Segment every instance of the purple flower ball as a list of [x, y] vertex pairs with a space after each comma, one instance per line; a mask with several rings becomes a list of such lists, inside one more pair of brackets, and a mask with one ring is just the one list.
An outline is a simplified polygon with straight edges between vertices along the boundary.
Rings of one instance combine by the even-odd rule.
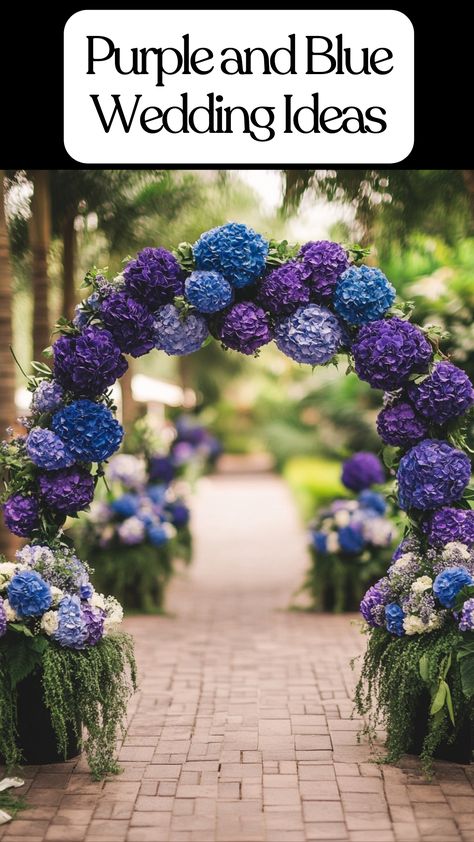
[[298, 255], [306, 269], [309, 270], [308, 283], [313, 294], [325, 304], [331, 299], [338, 280], [349, 266], [347, 252], [337, 243], [323, 240], [315, 242], [309, 242], [302, 246]]
[[104, 630], [104, 612], [87, 604], [82, 606], [82, 618], [85, 625], [85, 629], [87, 633], [83, 643], [84, 646], [94, 646], [100, 641], [103, 636]]
[[299, 363], [311, 365], [321, 365], [330, 361], [343, 346], [345, 335], [341, 324], [335, 315], [329, 310], [316, 304], [309, 304], [300, 307], [294, 312], [280, 321], [275, 328], [275, 341], [277, 346], [282, 353]]
[[353, 455], [343, 463], [341, 479], [343, 484], [349, 489], [358, 492], [368, 488], [375, 484], [379, 484], [385, 482], [385, 474], [383, 466], [379, 458], [374, 453], [362, 451]]
[[259, 303], [267, 310], [274, 315], [282, 315], [289, 314], [300, 305], [310, 303], [310, 291], [306, 282], [308, 271], [304, 264], [292, 261], [275, 269], [263, 278], [260, 282], [257, 295]]
[[39, 506], [36, 498], [18, 493], [16, 493], [9, 497], [3, 506], [3, 511], [5, 523], [8, 529], [13, 533], [21, 537], [27, 537], [39, 526]]
[[459, 627], [460, 631], [474, 631], [474, 598], [470, 598], [464, 602], [460, 618]]
[[425, 372], [432, 356], [432, 348], [420, 329], [411, 323], [398, 318], [392, 318], [387, 320], [378, 320], [363, 326], [359, 331], [352, 348], [356, 372], [361, 380], [368, 382], [374, 388], [385, 389], [389, 391], [403, 386], [411, 374]]
[[181, 356], [191, 354], [199, 350], [208, 337], [209, 333], [207, 323], [203, 315], [197, 312], [189, 312], [185, 315], [173, 304], [166, 304], [159, 308], [156, 314], [154, 343], [157, 350], [163, 350], [168, 356]]
[[428, 377], [418, 384], [414, 384], [409, 387], [409, 396], [416, 409], [422, 416], [436, 424], [441, 425], [464, 414], [474, 404], [474, 390], [468, 375], [461, 369], [447, 361], [441, 361], [436, 364]]
[[3, 600], [0, 596], [0, 638], [6, 633], [7, 629], [7, 620], [3, 604]]
[[164, 304], [172, 302], [175, 296], [180, 296], [184, 294], [184, 273], [177, 259], [167, 250], [163, 248], [154, 248], [148, 247], [139, 252], [136, 259], [129, 262], [123, 272], [127, 292], [152, 310]]
[[26, 451], [28, 456], [35, 465], [46, 470], [55, 470], [72, 466], [76, 460], [74, 454], [68, 449], [67, 445], [56, 433], [51, 430], [39, 427], [34, 427], [29, 433], [26, 442]]
[[470, 509], [462, 509], [450, 507], [443, 507], [434, 512], [425, 524], [424, 529], [428, 534], [428, 539], [431, 546], [438, 547], [442, 547], [446, 544], [452, 542], [460, 542], [470, 547], [474, 546], [474, 510]]
[[368, 589], [360, 604], [360, 612], [370, 627], [383, 627], [385, 623], [384, 611], [380, 610], [380, 607], [385, 605], [387, 601], [387, 589], [382, 580], [381, 580]]
[[401, 458], [397, 474], [399, 505], [405, 510], [413, 509], [430, 510], [455, 502], [461, 498], [470, 479], [471, 471], [470, 461], [466, 454], [443, 441], [427, 439], [416, 445]]
[[154, 346], [154, 319], [150, 311], [143, 304], [121, 291], [108, 296], [101, 304], [99, 315], [104, 325], [111, 333], [121, 351], [130, 354], [136, 358], [148, 353]]
[[62, 403], [64, 398], [64, 391], [60, 384], [54, 381], [42, 380], [33, 393], [31, 404], [32, 411], [36, 413], [44, 413], [53, 411], [59, 407]]
[[412, 405], [405, 401], [401, 401], [392, 405], [388, 405], [381, 410], [377, 418], [377, 430], [380, 437], [385, 444], [402, 447], [407, 447], [411, 446], [422, 439], [427, 435], [427, 426], [423, 419], [417, 415]]
[[238, 351], [243, 354], [252, 355], [261, 347], [272, 340], [272, 331], [265, 311], [253, 302], [244, 301], [233, 305], [219, 318], [217, 329], [217, 337], [225, 347]]
[[62, 515], [74, 516], [90, 504], [94, 495], [94, 482], [92, 477], [85, 469], [74, 467], [69, 469], [42, 474], [39, 478], [40, 491], [44, 504], [54, 511]]
[[78, 396], [93, 397], [99, 395], [126, 372], [128, 365], [112, 335], [108, 330], [102, 330], [95, 326], [88, 326], [77, 336], [60, 336], [53, 346], [54, 360], [54, 374], [63, 387]]
[[148, 469], [150, 482], [160, 482], [168, 484], [175, 478], [176, 470], [170, 457], [163, 455], [155, 455], [150, 458]]

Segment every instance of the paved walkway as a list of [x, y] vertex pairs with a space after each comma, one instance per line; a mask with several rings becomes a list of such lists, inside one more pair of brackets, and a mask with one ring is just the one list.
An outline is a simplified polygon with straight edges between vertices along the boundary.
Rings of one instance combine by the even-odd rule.
[[407, 759], [402, 768], [381, 768], [369, 762], [369, 748], [356, 742], [357, 722], [351, 720], [349, 657], [362, 648], [363, 641], [348, 617], [317, 616], [285, 612], [293, 589], [300, 583], [306, 561], [304, 537], [285, 487], [273, 476], [222, 476], [203, 481], [195, 506], [196, 562], [190, 574], [174, 583], [168, 604], [173, 618], [133, 618], [126, 623], [136, 639], [142, 690], [132, 704], [129, 731], [119, 754], [125, 771], [120, 777], [96, 784], [91, 781], [84, 763], [27, 769], [29, 811], [0, 832], [0, 840], [84, 842], [292, 842], [344, 840], [351, 842], [474, 842], [474, 804], [471, 768], [442, 764], [432, 785], [421, 779], [415, 759]]

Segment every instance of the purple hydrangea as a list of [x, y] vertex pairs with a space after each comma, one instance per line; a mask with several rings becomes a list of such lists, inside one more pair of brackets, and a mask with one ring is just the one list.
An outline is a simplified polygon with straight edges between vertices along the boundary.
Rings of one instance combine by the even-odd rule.
[[53, 430], [60, 438], [78, 462], [100, 462], [109, 458], [120, 446], [124, 433], [123, 429], [110, 410], [102, 404], [93, 402], [87, 399], [83, 399], [74, 402], [62, 409], [53, 416], [52, 423]]
[[409, 389], [409, 396], [417, 411], [423, 416], [435, 424], [443, 424], [464, 414], [474, 404], [474, 390], [468, 375], [461, 369], [447, 361], [440, 361], [434, 366], [432, 371], [421, 383], [411, 385]]
[[121, 351], [130, 354], [136, 358], [148, 353], [154, 346], [154, 319], [150, 311], [141, 303], [121, 290], [109, 296], [101, 304], [99, 315], [104, 325], [111, 333]]
[[9, 497], [3, 506], [3, 513], [6, 526], [13, 533], [21, 537], [27, 537], [39, 526], [39, 506], [36, 498], [19, 493], [15, 493]]
[[99, 609], [96, 609], [87, 604], [82, 606], [82, 618], [85, 625], [86, 636], [83, 642], [83, 646], [94, 646], [100, 641], [104, 633], [104, 621], [105, 617], [104, 612]]
[[42, 380], [32, 394], [31, 408], [34, 413], [42, 413], [51, 412], [58, 408], [62, 403], [64, 399], [64, 391], [61, 385], [57, 382], [53, 380], [52, 381]]
[[344, 485], [349, 489], [353, 491], [361, 491], [370, 487], [375, 484], [379, 484], [385, 482], [385, 474], [383, 466], [379, 458], [373, 453], [361, 451], [344, 461], [342, 469], [341, 480]]
[[381, 580], [368, 589], [360, 604], [360, 612], [370, 627], [382, 627], [385, 623], [385, 614], [384, 609], [387, 599], [387, 585]]
[[178, 261], [170, 252], [163, 248], [154, 248], [148, 247], [138, 253], [137, 258], [129, 262], [123, 272], [127, 292], [148, 307], [154, 309], [162, 305], [173, 301], [175, 296], [180, 296], [184, 294], [184, 273]]
[[94, 325], [84, 328], [82, 334], [75, 336], [60, 336], [53, 346], [55, 376], [64, 388], [79, 396], [93, 397], [99, 395], [125, 373], [128, 367], [127, 363], [109, 330], [103, 330]]
[[142, 520], [136, 516], [132, 516], [125, 519], [117, 528], [117, 532], [119, 539], [123, 544], [131, 546], [141, 543], [145, 537], [145, 526]]
[[400, 461], [397, 475], [398, 481], [398, 494], [400, 506], [405, 510], [414, 509], [427, 510], [437, 508], [455, 502], [461, 498], [470, 479], [471, 469], [470, 461], [466, 454], [443, 441], [426, 439], [413, 447]]
[[393, 318], [386, 320], [378, 320], [362, 326], [352, 347], [355, 369], [360, 379], [366, 381], [374, 388], [390, 390], [396, 389], [405, 384], [411, 374], [425, 372], [432, 356], [432, 348], [420, 329], [409, 322], [398, 318]]
[[56, 433], [51, 430], [38, 427], [34, 427], [29, 433], [26, 442], [26, 451], [28, 456], [34, 464], [40, 468], [47, 470], [56, 470], [69, 467], [73, 465], [75, 461], [74, 454], [68, 449], [67, 445]]
[[392, 634], [399, 636], [403, 636], [405, 632], [404, 630], [403, 621], [405, 617], [405, 613], [401, 607], [396, 603], [391, 603], [385, 606], [385, 621], [387, 630]]
[[428, 534], [428, 539], [431, 546], [437, 547], [441, 547], [451, 542], [460, 542], [470, 547], [474, 546], [474, 510], [470, 509], [463, 509], [448, 507], [442, 507], [433, 513], [425, 525], [425, 530]]
[[62, 515], [75, 515], [81, 510], [85, 509], [92, 501], [94, 494], [94, 482], [92, 477], [86, 470], [76, 467], [44, 474], [39, 477], [40, 491], [44, 504], [54, 511]]
[[310, 291], [306, 281], [308, 271], [304, 264], [292, 261], [273, 270], [261, 280], [258, 290], [258, 302], [275, 316], [289, 314], [299, 306], [310, 302]]
[[337, 314], [350, 325], [360, 325], [380, 319], [392, 305], [396, 294], [394, 288], [380, 269], [363, 265], [358, 267], [352, 266], [344, 272], [337, 282], [334, 294], [334, 308]]
[[50, 608], [52, 601], [51, 589], [48, 583], [47, 584], [37, 572], [29, 570], [23, 570], [13, 576], [7, 588], [8, 600], [10, 605], [20, 619], [28, 617], [41, 615]]
[[395, 561], [399, 559], [403, 555], [407, 553], [414, 553], [418, 552], [420, 548], [418, 540], [413, 536], [407, 535], [400, 543], [395, 550], [392, 556], [392, 560]]
[[162, 350], [170, 356], [191, 354], [199, 350], [207, 338], [209, 333], [207, 324], [203, 316], [197, 313], [191, 312], [185, 315], [173, 304], [166, 304], [158, 309], [156, 313], [155, 332], [155, 346], [158, 350]]
[[433, 593], [442, 605], [447, 608], [452, 608], [455, 602], [457, 594], [463, 587], [474, 583], [470, 572], [462, 565], [457, 567], [449, 567], [445, 569], [437, 575], [433, 583]]
[[464, 602], [460, 618], [459, 627], [460, 631], [474, 631], [474, 598], [470, 598]]
[[427, 426], [424, 420], [417, 415], [412, 405], [405, 401], [400, 401], [392, 405], [388, 405], [383, 408], [378, 415], [377, 420], [377, 430], [380, 437], [385, 444], [402, 447], [409, 447], [419, 441], [427, 435]]
[[309, 242], [302, 246], [298, 256], [302, 261], [306, 270], [310, 271], [308, 281], [311, 291], [319, 299], [326, 303], [331, 299], [333, 293], [339, 277], [344, 273], [349, 266], [347, 253], [338, 243], [323, 240], [315, 242]]
[[259, 348], [271, 341], [272, 337], [272, 331], [265, 311], [254, 302], [245, 301], [232, 305], [219, 320], [217, 327], [217, 336], [224, 346], [248, 355], [254, 354]]
[[278, 323], [275, 328], [275, 341], [277, 346], [284, 354], [297, 362], [312, 365], [321, 365], [330, 361], [343, 345], [344, 341], [344, 335], [341, 325], [336, 316], [327, 309], [316, 304], [311, 304], [298, 308], [295, 312]]
[[151, 482], [157, 482], [170, 483], [174, 478], [176, 474], [176, 469], [172, 461], [169, 456], [153, 455], [149, 461], [149, 478]]
[[4, 609], [3, 600], [0, 596], [0, 638], [6, 633], [7, 629], [7, 620], [5, 611]]
[[252, 283], [262, 274], [269, 248], [268, 242], [251, 228], [244, 224], [236, 223], [229, 223], [203, 233], [193, 247], [197, 270], [213, 270], [222, 274], [227, 281], [236, 288], [240, 288]]
[[233, 296], [233, 290], [231, 285], [219, 272], [213, 271], [195, 271], [185, 280], [185, 293], [188, 300], [196, 309], [203, 313], [215, 313], [225, 308], [232, 302]]
[[58, 613], [58, 625], [57, 629], [52, 636], [60, 646], [75, 649], [83, 649], [89, 633], [88, 626], [81, 607], [81, 603], [78, 596], [64, 596], [59, 604]]
[[177, 529], [181, 529], [188, 524], [190, 517], [190, 510], [185, 504], [179, 501], [167, 503], [165, 508], [165, 512], [169, 520]]

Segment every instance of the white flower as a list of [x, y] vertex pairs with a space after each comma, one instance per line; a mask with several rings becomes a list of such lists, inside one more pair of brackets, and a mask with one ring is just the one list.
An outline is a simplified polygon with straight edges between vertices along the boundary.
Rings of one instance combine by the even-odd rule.
[[106, 608], [106, 604], [105, 599], [103, 595], [96, 592], [95, 591], [89, 599], [88, 598], [88, 603], [94, 608], [105, 610]]
[[415, 593], [421, 593], [431, 588], [433, 584], [431, 577], [425, 575], [417, 578], [411, 585], [411, 590]]
[[416, 615], [407, 615], [403, 620], [403, 627], [406, 634], [410, 636], [411, 635], [424, 633], [427, 629], [427, 625]]
[[14, 622], [18, 620], [18, 617], [6, 598], [3, 602], [3, 607], [7, 621], [10, 622]]
[[382, 517], [374, 517], [365, 521], [363, 525], [363, 537], [375, 546], [384, 547], [390, 544], [394, 536], [394, 529], [390, 521]]
[[358, 509], [359, 505], [358, 501], [353, 500], [349, 500], [346, 505], [346, 509], [349, 511], [354, 511]]
[[339, 551], [340, 547], [338, 536], [336, 532], [332, 532], [328, 534], [327, 539], [326, 548], [328, 553], [336, 553]]
[[107, 615], [104, 621], [104, 634], [108, 634], [117, 630], [123, 619], [123, 609], [120, 603], [112, 596], [108, 596], [105, 601], [105, 606]]
[[4, 562], [0, 564], [0, 590], [2, 590], [6, 587], [16, 571], [18, 566], [14, 563], [10, 562]]
[[460, 542], [450, 542], [446, 544], [443, 550], [442, 555], [443, 560], [449, 561], [451, 556], [454, 554], [458, 557], [460, 557], [467, 561], [471, 558], [470, 553], [466, 545]]
[[42, 616], [40, 625], [42, 629], [46, 634], [50, 636], [57, 630], [59, 621], [57, 611], [48, 611]]
[[413, 553], [407, 553], [402, 555], [393, 563], [392, 567], [399, 570], [404, 568], [414, 561], [414, 557]]
[[64, 592], [60, 589], [55, 586], [50, 586], [51, 593], [52, 597], [52, 603], [54, 606], [58, 605], [64, 595]]
[[168, 522], [163, 522], [162, 527], [168, 539], [171, 539], [175, 537], [177, 533], [177, 530], [174, 525]]
[[96, 500], [91, 503], [88, 516], [90, 521], [95, 524], [100, 525], [108, 523], [111, 518], [112, 514], [110, 507], [102, 501]]
[[347, 526], [350, 522], [351, 518], [349, 511], [342, 509], [337, 511], [334, 515], [334, 519], [338, 527], [343, 527]]

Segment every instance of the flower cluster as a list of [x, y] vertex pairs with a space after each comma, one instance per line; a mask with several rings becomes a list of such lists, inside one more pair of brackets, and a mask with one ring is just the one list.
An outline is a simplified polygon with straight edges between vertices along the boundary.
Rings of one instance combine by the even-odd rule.
[[134, 357], [140, 357], [153, 349], [155, 328], [154, 319], [152, 314], [145, 305], [120, 290], [105, 298], [98, 312], [105, 327], [109, 330], [121, 351], [130, 354]]
[[474, 404], [474, 390], [471, 382], [467, 374], [452, 363], [445, 361], [441, 361], [436, 364], [430, 374], [421, 383], [412, 385], [408, 392], [410, 399], [418, 413], [424, 418], [437, 425], [442, 425], [453, 419], [462, 415]]
[[344, 461], [342, 470], [341, 479], [342, 482], [349, 490], [358, 492], [369, 488], [375, 484], [382, 484], [385, 480], [385, 472], [382, 464], [379, 458], [374, 454], [370, 452], [361, 451]]
[[396, 534], [393, 524], [386, 516], [386, 503], [381, 495], [373, 491], [363, 491], [356, 500], [337, 499], [328, 508], [321, 510], [311, 527], [311, 538], [314, 549], [321, 554], [358, 556], [375, 548], [391, 546]]
[[425, 439], [411, 449], [401, 458], [397, 474], [399, 503], [403, 509], [429, 510], [438, 508], [460, 500], [470, 479], [471, 471], [470, 461], [467, 455], [444, 441]]
[[155, 329], [155, 347], [171, 356], [179, 356], [191, 354], [200, 349], [208, 336], [208, 329], [207, 324], [203, 316], [197, 313], [181, 313], [174, 304], [165, 304], [156, 312]]
[[352, 346], [352, 351], [356, 372], [361, 380], [367, 381], [372, 387], [389, 390], [398, 388], [407, 382], [411, 374], [426, 371], [433, 354], [431, 346], [418, 326], [398, 318], [391, 319], [374, 321], [362, 326]]
[[85, 327], [80, 335], [61, 335], [53, 345], [54, 365], [54, 377], [65, 389], [78, 396], [93, 397], [100, 395], [126, 372], [128, 365], [113, 337], [109, 331], [94, 325]]
[[219, 273], [234, 287], [239, 288], [252, 283], [262, 274], [269, 248], [268, 242], [259, 234], [244, 224], [229, 223], [220, 227], [212, 229], [203, 234], [193, 246], [193, 250], [197, 270], [212, 270]]
[[429, 542], [431, 546], [436, 547], [442, 546], [451, 542], [460, 542], [470, 547], [474, 546], [474, 510], [470, 509], [461, 509], [445, 506], [433, 512], [424, 524], [424, 528], [429, 537]]
[[353, 266], [346, 270], [337, 283], [334, 294], [334, 308], [337, 314], [346, 322], [351, 325], [362, 325], [382, 318], [393, 303], [395, 298], [395, 289], [380, 269], [363, 265], [359, 267]]
[[78, 649], [96, 645], [103, 637], [117, 629], [123, 617], [122, 609], [115, 599], [96, 593], [89, 579], [89, 569], [75, 554], [73, 550], [61, 545], [54, 548], [37, 545], [27, 545], [17, 552], [15, 562], [0, 562], [0, 636], [7, 633], [9, 624], [14, 622], [16, 630], [21, 625], [28, 635], [44, 635], [62, 647]]
[[[449, 624], [456, 624], [461, 631], [472, 631], [474, 627], [474, 552], [461, 543], [450, 543], [436, 551], [423, 552], [421, 546], [397, 556], [392, 563], [386, 575], [367, 591], [360, 605], [361, 614], [370, 627], [384, 627], [393, 635], [398, 636], [428, 633]], [[463, 600], [464, 592], [469, 595]]]
[[307, 267], [302, 263], [295, 260], [285, 264], [275, 269], [263, 278], [260, 283], [258, 293], [258, 299], [264, 308], [275, 316], [290, 313], [298, 307], [309, 303], [311, 295], [309, 286], [307, 282], [308, 276]]
[[136, 299], [151, 309], [156, 309], [164, 304], [172, 302], [175, 296], [181, 296], [184, 292], [184, 274], [177, 260], [170, 252], [163, 248], [145, 248], [138, 254], [136, 258], [128, 263], [123, 272], [125, 283], [125, 288], [131, 297]]
[[252, 355], [264, 345], [271, 341], [272, 335], [270, 324], [265, 311], [255, 303], [250, 301], [235, 304], [225, 311], [222, 317], [218, 322], [216, 335], [225, 347], [247, 355]]
[[308, 283], [312, 292], [319, 301], [326, 303], [331, 299], [338, 280], [349, 266], [347, 253], [339, 244], [328, 241], [319, 241], [315, 242], [309, 242], [302, 246], [298, 256], [301, 260], [307, 273]]
[[275, 329], [275, 341], [278, 348], [289, 357], [299, 363], [305, 363], [311, 365], [321, 365], [329, 362], [342, 347], [344, 342], [344, 336], [342, 328], [336, 316], [327, 309], [316, 304], [310, 304], [299, 308], [295, 312], [278, 323]]
[[377, 419], [377, 430], [380, 437], [384, 443], [392, 446], [409, 447], [426, 437], [428, 431], [426, 422], [416, 414], [415, 410], [412, 405], [407, 402], [402, 400], [386, 406], [379, 412]]
[[[68, 453], [73, 455], [73, 461], [82, 462], [101, 462], [109, 458], [120, 446], [123, 436], [123, 429], [108, 408], [102, 404], [93, 402], [87, 399], [83, 399], [74, 402], [55, 413], [52, 419], [52, 429], [68, 449]], [[29, 434], [27, 448], [31, 434]]]
[[233, 298], [233, 290], [231, 284], [219, 272], [211, 271], [193, 271], [186, 280], [185, 285], [185, 294], [188, 301], [202, 313], [214, 313], [223, 309], [231, 303]]

